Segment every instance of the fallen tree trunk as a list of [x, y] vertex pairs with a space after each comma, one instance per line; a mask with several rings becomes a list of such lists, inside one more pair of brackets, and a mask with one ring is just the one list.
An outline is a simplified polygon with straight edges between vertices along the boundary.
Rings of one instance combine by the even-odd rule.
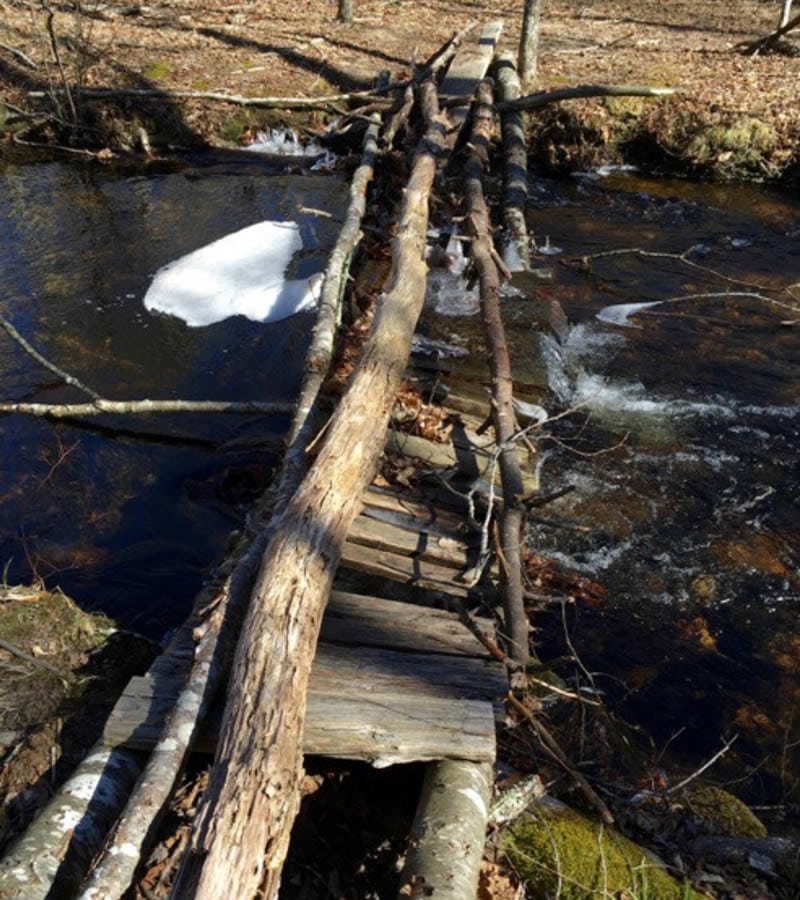
[[123, 749], [109, 749], [96, 744], [71, 777], [53, 796], [48, 804], [17, 842], [7, 850], [0, 865], [0, 895], [7, 900], [44, 900], [48, 898], [74, 896], [89, 863], [98, 850], [104, 836], [124, 805], [128, 793], [141, 771], [137, 754]]
[[493, 768], [490, 764], [445, 760], [428, 765], [412, 829], [402, 874], [399, 898], [433, 896], [438, 900], [470, 900], [477, 895], [479, 872], [485, 843], [488, 817], [493, 785]]
[[524, 482], [516, 446], [513, 440], [515, 429], [515, 416], [513, 404], [513, 379], [509, 352], [500, 310], [499, 296], [500, 278], [494, 256], [487, 209], [482, 184], [484, 168], [488, 165], [488, 148], [493, 126], [492, 93], [490, 82], [481, 82], [473, 110], [473, 120], [469, 151], [465, 167], [465, 191], [468, 227], [473, 236], [472, 255], [479, 277], [481, 311], [489, 343], [492, 386], [492, 405], [491, 412], [497, 443], [504, 501], [500, 519], [502, 563], [501, 567], [504, 577], [504, 601], [505, 635], [510, 659], [523, 668], [529, 658], [529, 624], [524, 604], [520, 548], [522, 536]]
[[[510, 270], [530, 268], [530, 244], [525, 215], [528, 194], [527, 175], [527, 148], [521, 111], [508, 108], [501, 116], [504, 164], [504, 223], [506, 229], [504, 255], [504, 261]], [[497, 68], [498, 91], [501, 102], [512, 102], [520, 98], [521, 89], [512, 54], [507, 51], [500, 56]]]
[[428, 81], [419, 89], [429, 127], [417, 152], [401, 210], [389, 286], [376, 315], [373, 332], [332, 421], [316, 461], [284, 512], [280, 529], [266, 550], [238, 648], [223, 725], [223, 738], [216, 755], [211, 780], [193, 831], [190, 849], [177, 878], [173, 896], [212, 900], [228, 896], [243, 900], [257, 896], [276, 898], [290, 833], [299, 805], [298, 788], [302, 770], [301, 740], [306, 706], [306, 691], [323, 613], [347, 531], [360, 508], [361, 495], [375, 473], [393, 403], [408, 359], [412, 337], [424, 298], [426, 269], [424, 258], [428, 220], [428, 203], [439, 155], [444, 151], [446, 123], [438, 114], [435, 85]]
[[[129, 888], [140, 859], [196, 740], [198, 727], [205, 717], [223, 677], [235, 626], [240, 620], [268, 537], [261, 533], [242, 557], [220, 591], [198, 606], [211, 609], [204, 621], [200, 615], [192, 630], [197, 646], [189, 676], [160, 739], [130, 799], [110, 845], [106, 849], [83, 894], [84, 900], [115, 900]], [[350, 202], [345, 222], [329, 260], [312, 342], [307, 355], [306, 371], [277, 488], [273, 488], [259, 506], [280, 510], [297, 487], [305, 470], [305, 455], [313, 438], [319, 390], [330, 366], [346, 277], [366, 208], [366, 192], [374, 172], [379, 122], [376, 118], [366, 132], [361, 164], [354, 174], [350, 191]], [[276, 525], [270, 522], [269, 534]]]

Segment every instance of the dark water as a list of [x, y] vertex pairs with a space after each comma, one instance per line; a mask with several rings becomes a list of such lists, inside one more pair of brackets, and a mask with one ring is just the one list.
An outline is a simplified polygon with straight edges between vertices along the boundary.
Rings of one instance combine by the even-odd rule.
[[[311, 321], [309, 314], [266, 326], [237, 317], [207, 328], [191, 329], [179, 320], [146, 312], [141, 301], [156, 268], [227, 233], [264, 219], [299, 220], [306, 246], [298, 275], [322, 269], [344, 204], [341, 181], [311, 176], [269, 176], [257, 166], [218, 167], [126, 176], [93, 166], [50, 164], [5, 167], [0, 178], [0, 311], [49, 359], [110, 398], [254, 399], [290, 402], [296, 394]], [[157, 635], [182, 620], [209, 566], [220, 557], [228, 532], [237, 526], [247, 502], [268, 480], [287, 421], [254, 417], [194, 416], [94, 420], [136, 432], [123, 438], [26, 417], [0, 417], [0, 561], [10, 582], [29, 580], [33, 573], [61, 586], [85, 606], [105, 610], [126, 625]], [[3, 399], [56, 402], [84, 400], [1, 334], [0, 353]], [[328, 210], [330, 218], [301, 210]]]
[[[553, 265], [553, 284], [539, 288], [540, 295], [560, 299], [571, 323], [569, 334], [550, 359], [553, 410], [576, 407], [574, 414], [552, 426], [552, 438], [542, 441], [541, 477], [547, 488], [571, 484], [576, 489], [549, 511], [589, 528], [589, 534], [538, 527], [531, 536], [536, 548], [603, 584], [608, 592], [603, 609], [571, 609], [566, 619], [572, 638], [595, 682], [628, 717], [644, 723], [657, 742], [697, 760], [720, 749], [723, 739], [739, 736], [729, 755], [732, 774], [758, 770], [746, 782], [754, 797], [797, 803], [795, 778], [800, 774], [800, 462], [800, 194], [755, 187], [694, 185], [617, 176], [605, 180], [541, 186], [529, 216], [541, 243], [546, 236], [565, 253], [540, 260]], [[629, 328], [597, 320], [604, 306], [728, 291], [762, 295], [713, 297], [656, 306], [629, 320]], [[672, 258], [626, 254], [565, 266], [564, 260], [621, 248], [687, 255], [693, 266]], [[562, 624], [558, 616], [542, 639], [558, 645]], [[697, 266], [707, 267], [738, 281], [729, 281]]]

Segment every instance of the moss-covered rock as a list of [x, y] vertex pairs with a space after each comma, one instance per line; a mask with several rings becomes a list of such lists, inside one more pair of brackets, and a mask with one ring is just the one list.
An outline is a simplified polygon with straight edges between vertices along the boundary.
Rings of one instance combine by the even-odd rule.
[[705, 827], [710, 833], [743, 838], [767, 838], [767, 829], [745, 804], [728, 792], [715, 786], [702, 784], [690, 788], [687, 801], [690, 811], [703, 821]]
[[689, 885], [678, 882], [664, 870], [655, 856], [599, 822], [551, 798], [543, 798], [536, 805], [534, 812], [516, 821], [504, 835], [503, 848], [528, 888], [528, 897], [545, 899], [558, 895], [563, 900], [584, 900], [588, 897], [615, 897], [623, 894], [633, 900], [696, 900], [698, 896]]

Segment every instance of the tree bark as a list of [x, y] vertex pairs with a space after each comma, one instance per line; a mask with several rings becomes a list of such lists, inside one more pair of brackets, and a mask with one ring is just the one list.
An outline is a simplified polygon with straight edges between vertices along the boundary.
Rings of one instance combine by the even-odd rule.
[[[527, 148], [521, 111], [510, 109], [501, 114], [504, 162], [504, 222], [506, 230], [504, 254], [504, 260], [510, 271], [530, 269], [530, 243], [525, 216], [528, 194], [527, 171]], [[501, 54], [497, 70], [498, 89], [500, 100], [506, 102], [517, 100], [522, 92], [511, 52]]]
[[280, 529], [266, 550], [237, 652], [223, 727], [223, 738], [216, 755], [211, 780], [193, 832], [190, 851], [176, 881], [173, 896], [212, 900], [222, 897], [277, 897], [291, 827], [299, 806], [298, 788], [302, 770], [301, 742], [308, 680], [322, 617], [347, 530], [360, 509], [361, 495], [376, 471], [392, 406], [409, 356], [411, 340], [424, 299], [426, 268], [424, 253], [428, 223], [428, 203], [438, 157], [445, 145], [445, 122], [438, 117], [435, 88], [429, 81], [421, 89], [427, 108], [435, 113], [418, 151], [403, 201], [388, 290], [376, 315], [374, 329], [346, 393], [336, 411], [317, 459], [285, 510]]
[[409, 896], [427, 897], [429, 890], [437, 900], [469, 900], [476, 897], [481, 860], [485, 844], [487, 824], [493, 784], [493, 768], [490, 764], [447, 760], [428, 765], [414, 822], [409, 837], [409, 844], [402, 874], [399, 900]]
[[519, 66], [520, 78], [525, 89], [530, 89], [535, 82], [537, 71], [541, 5], [541, 0], [525, 0], [519, 52]]
[[339, 0], [338, 5], [338, 20], [346, 24], [352, 24], [353, 20], [353, 0]]
[[96, 743], [68, 781], [57, 790], [48, 804], [17, 842], [7, 850], [0, 865], [0, 895], [7, 900], [44, 900], [48, 898], [74, 896], [89, 863], [100, 848], [107, 830], [118, 815], [140, 771], [138, 755], [126, 750], [106, 748]]
[[465, 170], [465, 191], [469, 228], [473, 235], [472, 254], [479, 275], [481, 311], [489, 342], [492, 385], [492, 416], [498, 449], [504, 500], [500, 524], [504, 574], [504, 608], [506, 637], [510, 659], [521, 666], [527, 665], [529, 657], [529, 623], [524, 604], [521, 563], [522, 509], [521, 500], [526, 490], [516, 447], [512, 440], [515, 429], [515, 417], [513, 405], [513, 380], [510, 357], [500, 310], [499, 295], [499, 273], [494, 259], [488, 212], [482, 186], [483, 170], [488, 163], [488, 148], [493, 126], [492, 93], [490, 82], [481, 82], [473, 110], [473, 124]]

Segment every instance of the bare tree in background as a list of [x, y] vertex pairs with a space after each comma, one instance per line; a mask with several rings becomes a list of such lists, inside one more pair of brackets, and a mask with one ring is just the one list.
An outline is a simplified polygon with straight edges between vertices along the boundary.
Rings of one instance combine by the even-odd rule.
[[521, 38], [520, 42], [518, 67], [523, 93], [533, 88], [537, 72], [539, 35], [540, 27], [541, 0], [525, 0]]
[[786, 26], [789, 21], [793, 0], [783, 0], [782, 11], [778, 27], [780, 29]]
[[339, 0], [338, 5], [338, 20], [349, 25], [353, 22], [353, 0]]

